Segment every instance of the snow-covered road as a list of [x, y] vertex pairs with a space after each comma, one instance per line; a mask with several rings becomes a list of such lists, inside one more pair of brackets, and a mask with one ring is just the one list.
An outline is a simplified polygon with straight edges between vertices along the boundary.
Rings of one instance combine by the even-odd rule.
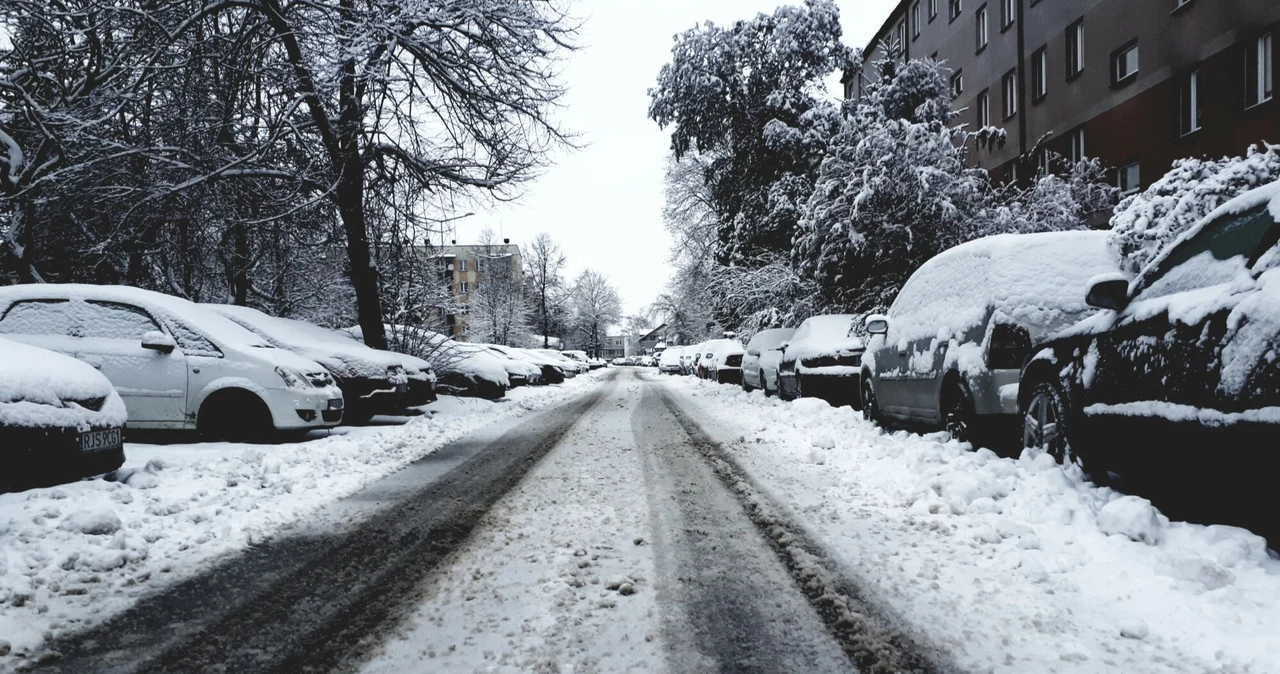
[[137, 606], [89, 633], [53, 639], [60, 654], [46, 669], [65, 672], [352, 671], [374, 674], [457, 672], [948, 672], [1039, 673], [1280, 672], [1280, 565], [1259, 537], [1239, 529], [1174, 523], [1140, 500], [1097, 487], [1039, 455], [1009, 459], [932, 436], [882, 432], [850, 412], [812, 399], [787, 404], [732, 387], [641, 370], [611, 370], [519, 415], [490, 418], [448, 444], [402, 451], [422, 458], [344, 498], [330, 502], [271, 538], [143, 599]]

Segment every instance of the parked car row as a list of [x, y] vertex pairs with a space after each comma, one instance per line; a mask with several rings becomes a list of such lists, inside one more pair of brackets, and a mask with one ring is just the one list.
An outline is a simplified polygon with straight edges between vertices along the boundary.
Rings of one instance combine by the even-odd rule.
[[31, 284], [0, 287], [0, 446], [5, 464], [0, 489], [109, 472], [122, 465], [125, 430], [197, 431], [205, 438], [244, 441], [263, 439], [280, 432], [301, 432], [366, 421], [376, 414], [397, 414], [435, 400], [438, 392], [500, 399], [511, 386], [550, 383], [591, 370], [593, 364], [586, 354], [459, 343], [426, 330], [388, 325], [393, 345], [418, 347], [421, 357], [405, 347], [396, 352], [372, 349], [361, 343], [359, 329], [332, 330], [301, 321], [274, 317], [248, 307], [196, 303], [155, 292], [130, 287], [69, 284]]
[[1133, 279], [1126, 277], [1105, 232], [1083, 231], [993, 236], [956, 246], [925, 263], [908, 280], [885, 315], [866, 316], [859, 331], [850, 315], [814, 316], [795, 329], [766, 330], [752, 336], [739, 365], [719, 339], [664, 355], [662, 369], [722, 381], [740, 379], [742, 387], [787, 399], [814, 396], [860, 408], [865, 417], [878, 423], [949, 432], [954, 438], [990, 445], [1040, 447], [1058, 460], [1087, 466], [1091, 473], [1124, 472], [1143, 467], [1152, 456], [1194, 466], [1206, 447], [1225, 448], [1227, 461], [1280, 438], [1280, 188], [1280, 181], [1243, 194], [1200, 220]]

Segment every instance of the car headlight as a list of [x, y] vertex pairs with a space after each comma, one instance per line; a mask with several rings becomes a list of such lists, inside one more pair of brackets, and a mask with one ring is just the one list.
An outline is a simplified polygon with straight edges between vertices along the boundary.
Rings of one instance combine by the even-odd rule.
[[281, 377], [287, 388], [297, 388], [301, 389], [310, 388], [311, 384], [303, 372], [291, 369], [281, 366], [277, 366], [274, 371]]

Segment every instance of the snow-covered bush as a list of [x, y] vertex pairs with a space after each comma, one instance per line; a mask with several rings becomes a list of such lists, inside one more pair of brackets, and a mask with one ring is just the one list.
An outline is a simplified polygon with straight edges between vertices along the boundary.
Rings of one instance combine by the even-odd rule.
[[1250, 148], [1246, 156], [1214, 160], [1193, 158], [1178, 160], [1167, 174], [1143, 192], [1128, 197], [1117, 208], [1111, 221], [1113, 245], [1119, 249], [1128, 271], [1136, 273], [1142, 270], [1160, 251], [1180, 234], [1222, 204], [1251, 189], [1280, 179], [1280, 145], [1264, 144]]

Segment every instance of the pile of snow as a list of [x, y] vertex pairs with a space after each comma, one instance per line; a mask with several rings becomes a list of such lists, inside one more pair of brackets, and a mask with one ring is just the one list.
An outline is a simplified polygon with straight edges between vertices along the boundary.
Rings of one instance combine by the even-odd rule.
[[922, 265], [904, 285], [889, 311], [889, 332], [885, 340], [891, 344], [938, 337], [941, 342], [964, 335], [972, 328], [983, 324], [992, 315], [1027, 328], [1033, 341], [1094, 311], [1084, 302], [1092, 277], [1119, 272], [1119, 257], [1109, 246], [1107, 232], [1070, 231], [1027, 234], [1003, 234], [967, 242], [941, 253]]
[[[74, 428], [85, 432], [92, 427], [105, 428], [123, 426], [127, 419], [126, 408], [108, 379], [91, 366], [68, 356], [0, 338], [0, 426]], [[96, 406], [97, 401], [103, 401], [99, 409], [87, 409], [76, 402]]]
[[287, 531], [321, 506], [347, 495], [479, 429], [558, 405], [597, 386], [598, 377], [581, 377], [561, 386], [517, 389], [503, 402], [445, 397], [425, 408], [429, 413], [403, 425], [337, 429], [329, 436], [301, 443], [266, 446], [221, 443], [157, 446], [126, 443], [126, 462], [115, 481], [86, 481], [0, 496], [0, 641], [11, 643], [13, 654], [0, 658], [0, 671], [16, 656], [37, 653], [45, 640], [98, 623], [129, 607], [141, 594], [198, 572], [223, 555], [236, 552]]
[[808, 398], [791, 404], [694, 379], [676, 379], [665, 384], [691, 402], [695, 418], [728, 449], [771, 497], [791, 510], [872, 598], [891, 609], [921, 641], [952, 653], [963, 671], [999, 673], [1272, 672], [1280, 659], [1280, 561], [1268, 552], [1264, 539], [1240, 528], [1172, 522], [1144, 500], [1092, 485], [1078, 472], [1033, 449], [1013, 460], [947, 440], [945, 435], [886, 434], [854, 413]]

